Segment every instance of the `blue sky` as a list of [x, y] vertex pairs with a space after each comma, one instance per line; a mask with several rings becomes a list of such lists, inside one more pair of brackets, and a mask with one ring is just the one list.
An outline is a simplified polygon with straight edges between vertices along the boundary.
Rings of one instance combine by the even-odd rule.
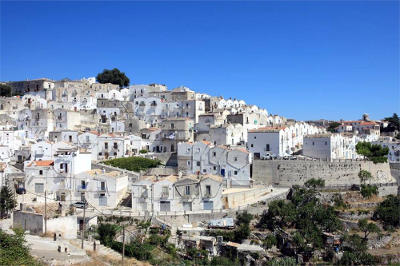
[[399, 1], [363, 1], [249, 2], [55, 2], [45, 1], [41, 2], [1, 2], [1, 40], [0, 81], [20, 80], [44, 77], [59, 79], [66, 77], [76, 79], [86, 76], [94, 76], [105, 68], [117, 67], [128, 75], [133, 83], [139, 84], [156, 83], [166, 84], [169, 88], [184, 85], [198, 91], [213, 95], [243, 99], [248, 103], [261, 106], [273, 113], [300, 120], [326, 118], [331, 119], [357, 119], [364, 111], [376, 120], [400, 111], [399, 60]]

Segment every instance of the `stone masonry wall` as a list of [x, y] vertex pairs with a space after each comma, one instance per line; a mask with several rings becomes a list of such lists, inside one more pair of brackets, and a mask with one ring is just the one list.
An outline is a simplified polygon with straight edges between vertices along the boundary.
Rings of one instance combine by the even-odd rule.
[[357, 174], [362, 170], [367, 170], [372, 174], [373, 178], [366, 183], [385, 185], [397, 187], [396, 180], [392, 177], [388, 163], [376, 164], [369, 161], [360, 161], [348, 160], [341, 162], [312, 161], [270, 160], [254, 160], [253, 165], [253, 180], [255, 184], [262, 184], [280, 186], [302, 185], [308, 180], [312, 178], [325, 180], [325, 187], [348, 187], [354, 184], [360, 184], [360, 180]]

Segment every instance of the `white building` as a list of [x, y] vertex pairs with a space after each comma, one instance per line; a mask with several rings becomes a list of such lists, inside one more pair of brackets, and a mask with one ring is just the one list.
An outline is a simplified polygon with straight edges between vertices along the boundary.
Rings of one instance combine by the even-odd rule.
[[178, 170], [188, 174], [209, 174], [218, 175], [223, 177], [228, 186], [248, 186], [251, 184], [250, 171], [250, 167], [252, 160], [251, 154], [246, 149], [240, 148], [232, 148], [225, 146], [214, 146], [210, 143], [205, 141], [199, 141], [194, 143], [182, 142], [178, 144]]
[[321, 159], [329, 161], [336, 159], [355, 159], [363, 157], [358, 155], [356, 151], [355, 146], [357, 142], [357, 137], [353, 135], [336, 134], [326, 133], [324, 134], [320, 134], [308, 135], [304, 137], [303, 151], [303, 155], [313, 158]]
[[270, 155], [281, 157], [289, 155], [301, 149], [303, 145], [303, 136], [310, 134], [322, 133], [326, 130], [306, 123], [296, 123], [292, 125], [273, 127], [265, 127], [249, 130], [248, 135], [247, 146], [250, 152], [253, 153], [255, 158], [263, 158]]
[[85, 198], [89, 204], [98, 207], [116, 208], [119, 202], [123, 199], [127, 192], [128, 184], [128, 176], [118, 171], [106, 172], [100, 169], [95, 169], [83, 172], [77, 175], [74, 179], [74, 191], [73, 195], [75, 201], [80, 201]]
[[400, 161], [400, 141], [390, 137], [384, 137], [386, 138], [382, 138], [378, 141], [372, 142], [373, 144], [377, 144], [382, 146], [385, 147], [389, 148], [388, 159], [389, 162], [392, 163], [399, 163]]

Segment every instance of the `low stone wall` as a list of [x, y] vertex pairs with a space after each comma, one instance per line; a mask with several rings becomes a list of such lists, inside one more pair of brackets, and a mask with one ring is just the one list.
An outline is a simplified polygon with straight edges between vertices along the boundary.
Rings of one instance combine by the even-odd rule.
[[253, 183], [259, 184], [290, 187], [293, 185], [303, 185], [308, 180], [313, 178], [317, 179], [320, 178], [326, 181], [324, 186], [334, 188], [347, 188], [354, 184], [360, 184], [360, 180], [358, 176], [360, 170], [367, 170], [374, 176], [367, 183], [375, 184], [379, 185], [381, 195], [397, 194], [397, 182], [391, 173], [389, 164], [385, 163], [375, 164], [369, 161], [351, 160], [346, 160], [338, 162], [317, 161], [275, 160], [254, 160], [253, 165]]
[[44, 232], [44, 219], [43, 215], [30, 212], [18, 211], [14, 211], [13, 214], [13, 228], [19, 228], [17, 227], [24, 229], [25, 231], [29, 230], [31, 235], [42, 235]]

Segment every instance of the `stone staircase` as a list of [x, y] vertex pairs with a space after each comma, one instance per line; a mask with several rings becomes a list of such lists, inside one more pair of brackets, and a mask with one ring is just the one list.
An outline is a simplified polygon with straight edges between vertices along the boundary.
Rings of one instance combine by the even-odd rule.
[[[122, 255], [119, 253], [115, 251], [110, 248], [103, 245], [98, 242], [100, 241], [96, 241], [96, 251], [97, 255], [106, 257], [116, 261], [120, 261], [122, 259]], [[93, 242], [87, 241], [85, 239], [84, 244], [84, 248], [86, 251], [90, 251], [93, 252], [93, 246], [94, 248]], [[70, 241], [72, 245], [81, 247], [81, 240], [79, 239], [75, 239]]]

